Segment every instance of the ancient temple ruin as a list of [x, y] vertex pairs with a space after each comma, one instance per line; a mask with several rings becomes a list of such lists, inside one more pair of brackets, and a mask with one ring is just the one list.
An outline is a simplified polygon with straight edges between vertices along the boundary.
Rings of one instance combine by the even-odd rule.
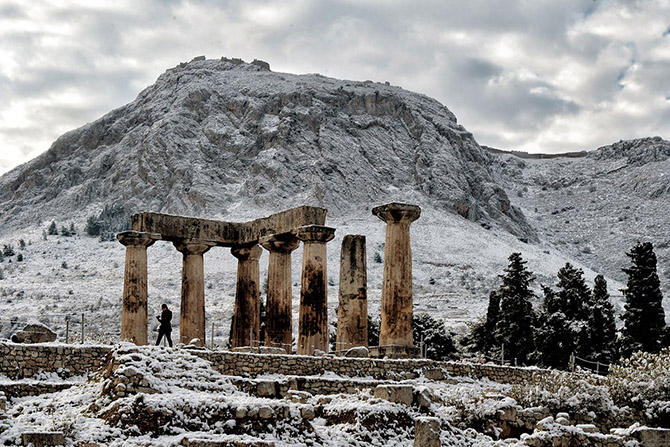
[[[259, 261], [264, 247], [269, 253], [268, 282], [265, 346], [284, 348], [291, 353], [293, 327], [292, 320], [291, 253], [303, 243], [303, 250], [297, 349], [298, 354], [311, 355], [318, 351], [328, 352], [327, 243], [334, 238], [336, 229], [324, 226], [327, 209], [303, 206], [245, 223], [234, 223], [154, 213], [141, 213], [131, 216], [131, 230], [116, 235], [126, 249], [121, 338], [139, 345], [147, 344], [148, 309], [147, 266], [147, 249], [157, 241], [170, 241], [183, 256], [179, 343], [204, 345], [205, 336], [204, 254], [215, 247], [230, 247], [232, 255], [238, 259], [237, 282], [231, 338], [233, 347], [252, 346], [260, 340], [260, 292]], [[382, 301], [382, 325], [380, 355], [414, 356], [412, 337], [412, 295], [411, 253], [409, 243], [409, 224], [419, 216], [419, 206], [393, 203], [374, 208], [372, 213], [387, 222]], [[346, 235], [343, 240], [341, 258], [337, 350], [367, 345], [367, 277], [365, 237], [361, 235]]]

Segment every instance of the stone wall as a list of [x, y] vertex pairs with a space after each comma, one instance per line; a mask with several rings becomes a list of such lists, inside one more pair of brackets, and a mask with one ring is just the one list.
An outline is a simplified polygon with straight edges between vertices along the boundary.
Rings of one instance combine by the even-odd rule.
[[[321, 356], [273, 355], [219, 351], [195, 350], [189, 352], [211, 362], [215, 369], [225, 375], [253, 377], [270, 374], [300, 376], [320, 375], [326, 372], [331, 372], [341, 376], [354, 377], [367, 377], [376, 380], [399, 380], [415, 378], [423, 374], [430, 380], [444, 380], [450, 377], [463, 376], [479, 379], [485, 378], [502, 383], [522, 383], [530, 381], [535, 374], [548, 374], [548, 370], [453, 362], [439, 362], [423, 359], [410, 359], [398, 360]], [[57, 372], [63, 378], [75, 375], [80, 375], [99, 370], [112, 350], [112, 346], [86, 346], [51, 344], [26, 345], [0, 342], [0, 374], [12, 379], [29, 378], [41, 372]]]
[[95, 346], [87, 345], [83, 346], [52, 344], [34, 344], [28, 345], [0, 342], [0, 374], [14, 380], [32, 377], [41, 372], [53, 372], [64, 378], [86, 374], [97, 371], [103, 366], [112, 348], [108, 346]]
[[534, 368], [507, 367], [494, 365], [451, 362], [439, 362], [423, 359], [407, 359], [399, 360], [359, 358], [351, 358], [324, 356], [268, 355], [245, 353], [236, 353], [224, 351], [200, 351], [194, 350], [193, 354], [210, 361], [215, 369], [225, 375], [247, 376], [252, 377], [271, 374], [303, 376], [319, 375], [329, 371], [338, 375], [352, 377], [368, 377], [378, 380], [399, 380], [415, 378], [422, 374], [432, 380], [443, 380], [449, 377], [462, 376], [478, 379], [487, 378], [493, 381], [512, 384], [529, 382], [536, 374], [549, 374], [549, 370]]

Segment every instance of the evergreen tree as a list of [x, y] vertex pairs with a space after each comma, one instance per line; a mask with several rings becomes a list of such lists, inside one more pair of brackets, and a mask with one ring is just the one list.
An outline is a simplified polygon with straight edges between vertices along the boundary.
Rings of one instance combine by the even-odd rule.
[[368, 346], [379, 346], [380, 324], [380, 319], [378, 318], [374, 319], [368, 315], [367, 319], [368, 321], [367, 328], [368, 326]]
[[52, 221], [48, 229], [48, 235], [58, 235], [58, 230], [55, 221]]
[[499, 275], [502, 279], [502, 285], [498, 292], [500, 296], [499, 318], [496, 327], [496, 335], [497, 341], [505, 346], [505, 358], [516, 359], [521, 364], [527, 363], [534, 350], [533, 324], [534, 320], [534, 313], [531, 302], [534, 295], [530, 288], [530, 284], [534, 279], [533, 275], [526, 268], [520, 253], [512, 253], [509, 258], [509, 264], [504, 275]]
[[591, 355], [589, 323], [592, 294], [584, 279], [582, 269], [577, 269], [568, 262], [566, 265], [558, 271], [557, 275], [559, 280], [557, 286], [559, 289], [557, 296], [556, 305], [560, 308], [557, 310], [563, 313], [570, 328], [570, 334], [565, 334], [572, 338], [572, 342], [576, 355], [586, 358]]
[[15, 255], [15, 252], [13, 246], [10, 244], [5, 244], [3, 248], [3, 252], [2, 254], [6, 257], [10, 257]]
[[413, 316], [413, 340], [416, 347], [420, 346], [422, 338], [426, 347], [426, 357], [432, 360], [445, 360], [452, 359], [457, 350], [450, 335], [447, 332], [443, 322], [435, 319], [426, 313], [422, 313]]
[[575, 349], [575, 342], [570, 323], [563, 310], [563, 307], [558, 295], [549, 287], [543, 285], [544, 298], [540, 318], [540, 325], [537, 331], [536, 335], [537, 357], [542, 366], [566, 369], [571, 354]]
[[490, 292], [487, 313], [484, 319], [474, 324], [468, 337], [464, 340], [465, 344], [470, 345], [469, 349], [478, 352], [483, 352], [488, 355], [493, 350], [498, 350], [500, 346], [496, 338], [496, 326], [498, 321], [500, 309], [500, 296], [499, 291], [495, 290]]
[[591, 303], [592, 302], [589, 320], [590, 342], [591, 351], [590, 360], [605, 363], [610, 363], [615, 361], [617, 357], [616, 340], [616, 327], [613, 304], [610, 301], [610, 296], [607, 289], [607, 283], [605, 279], [601, 274], [595, 277]]
[[631, 260], [632, 266], [622, 269], [628, 276], [626, 288], [622, 290], [626, 301], [625, 310], [621, 318], [625, 322], [621, 334], [621, 351], [626, 357], [637, 351], [643, 351], [655, 353], [659, 352], [664, 342], [664, 335], [666, 331], [665, 314], [662, 304], [663, 297], [660, 288], [660, 283], [657, 272], [657, 260], [651, 242], [638, 243], [626, 254]]

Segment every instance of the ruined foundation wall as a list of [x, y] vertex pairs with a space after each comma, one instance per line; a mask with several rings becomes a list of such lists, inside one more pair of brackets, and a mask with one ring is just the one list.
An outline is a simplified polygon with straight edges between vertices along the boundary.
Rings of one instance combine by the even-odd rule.
[[[212, 362], [213, 367], [223, 374], [252, 377], [272, 374], [302, 376], [319, 375], [325, 372], [332, 372], [338, 375], [352, 377], [369, 377], [376, 380], [399, 379], [409, 379], [423, 374], [429, 379], [440, 380], [450, 376], [463, 376], [475, 378], [485, 378], [502, 383], [523, 383], [531, 380], [534, 375], [552, 374], [549, 370], [451, 362], [437, 362], [423, 359], [393, 360], [359, 358], [299, 356], [295, 355], [277, 355], [242, 353], [224, 351], [190, 350], [193, 354]], [[52, 344], [38, 344], [28, 345], [0, 342], [0, 374], [12, 379], [31, 377], [40, 372], [56, 372], [67, 370], [65, 375], [80, 375], [96, 371], [102, 367], [113, 346], [79, 346]]]

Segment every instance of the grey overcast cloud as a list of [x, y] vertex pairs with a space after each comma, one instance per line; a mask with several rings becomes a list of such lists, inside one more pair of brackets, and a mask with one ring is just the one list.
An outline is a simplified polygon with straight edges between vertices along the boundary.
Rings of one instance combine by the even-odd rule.
[[383, 81], [436, 98], [450, 109], [481, 144], [500, 148], [538, 152], [560, 152], [593, 149], [619, 140], [658, 135], [670, 139], [670, 0], [517, 0], [501, 1], [479, 0], [322, 0], [232, 1], [128, 0], [106, 1], [74, 0], [33, 1], [0, 0], [0, 174], [44, 152], [57, 137], [133, 100], [165, 70], [202, 54], [208, 58], [239, 57], [249, 62], [255, 58], [269, 62], [273, 71], [320, 74], [343, 79]]

